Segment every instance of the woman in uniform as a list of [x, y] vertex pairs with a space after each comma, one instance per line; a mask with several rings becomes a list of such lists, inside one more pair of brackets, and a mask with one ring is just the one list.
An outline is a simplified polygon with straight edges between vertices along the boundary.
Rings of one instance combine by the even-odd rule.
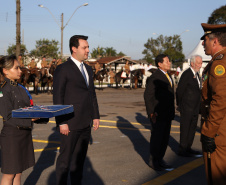
[[20, 185], [21, 181], [21, 175], [23, 171], [35, 165], [33, 142], [32, 144], [32, 121], [35, 121], [30, 119], [14, 118], [11, 117], [12, 110], [21, 108], [31, 106], [29, 96], [23, 86], [19, 85], [17, 82], [21, 75], [20, 65], [18, 61], [14, 55], [10, 56], [5, 56], [0, 59], [0, 72], [4, 77], [4, 81], [0, 85], [0, 114], [3, 118], [3, 126], [0, 137], [1, 153], [1, 170], [3, 174], [1, 181], [1, 185]]

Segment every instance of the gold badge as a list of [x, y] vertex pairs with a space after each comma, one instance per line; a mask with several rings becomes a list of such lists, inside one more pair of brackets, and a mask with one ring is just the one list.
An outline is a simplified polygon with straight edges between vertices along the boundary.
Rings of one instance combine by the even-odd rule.
[[215, 74], [218, 76], [222, 76], [225, 72], [225, 68], [221, 65], [217, 65], [214, 70]]

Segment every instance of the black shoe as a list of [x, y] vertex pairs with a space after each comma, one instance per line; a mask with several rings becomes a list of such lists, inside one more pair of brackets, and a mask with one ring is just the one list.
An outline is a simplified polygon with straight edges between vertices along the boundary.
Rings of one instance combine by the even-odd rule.
[[187, 152], [178, 152], [178, 155], [184, 157], [200, 157], [203, 155], [199, 154], [194, 154]]
[[163, 170], [171, 171], [175, 169], [170, 165], [169, 165], [163, 160], [159, 160], [159, 165], [163, 168], [165, 169]]
[[167, 168], [172, 168], [172, 166], [168, 165], [164, 160], [160, 160], [159, 163], [160, 166], [166, 169]]
[[150, 167], [155, 170], [158, 171], [163, 171], [164, 169], [164, 168], [160, 166], [158, 160], [150, 160], [149, 163], [149, 167]]

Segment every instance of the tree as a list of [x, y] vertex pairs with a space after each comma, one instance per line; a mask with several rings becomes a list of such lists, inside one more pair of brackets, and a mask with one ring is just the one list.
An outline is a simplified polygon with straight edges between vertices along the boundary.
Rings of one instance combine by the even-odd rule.
[[[8, 46], [8, 47], [7, 51], [8, 55], [12, 55], [12, 54], [16, 55], [16, 45], [12, 44], [14, 45]], [[21, 44], [20, 51], [19, 55], [20, 54], [25, 55], [25, 53], [27, 50], [25, 45]]]
[[105, 52], [103, 47], [99, 47], [98, 45], [98, 47], [93, 49], [91, 55], [92, 58], [99, 58], [105, 56]]
[[117, 56], [117, 54], [116, 50], [112, 47], [106, 47], [105, 50], [105, 55], [106, 57], [113, 56]]
[[59, 51], [58, 53], [59, 48], [56, 46], [59, 45], [59, 42], [54, 40], [50, 41], [47, 39], [42, 39], [44, 40], [40, 40], [36, 41], [36, 49], [30, 51], [30, 55], [38, 57], [44, 57], [42, 56], [50, 57], [55, 58], [53, 57], [57, 58]]
[[226, 24], [226, 5], [225, 5], [223, 6], [222, 6], [219, 8], [213, 11], [211, 15], [208, 19], [208, 22], [206, 23], [211, 24]]
[[143, 50], [142, 54], [146, 55], [145, 56], [143, 59], [150, 63], [154, 64], [154, 60], [156, 56], [160, 54], [164, 54], [168, 55], [171, 61], [174, 62], [181, 62], [183, 61], [185, 57], [183, 53], [182, 52], [182, 43], [179, 35], [169, 36], [170, 37], [166, 36], [164, 38], [161, 34], [158, 38], [154, 39], [153, 38], [149, 39], [148, 39], [147, 43], [144, 44], [144, 47], [147, 48]]
[[126, 54], [125, 54], [121, 51], [116, 55], [119, 56], [126, 56]]
[[97, 46], [99, 47], [93, 49], [91, 53], [91, 57], [94, 58], [108, 57], [111, 56], [124, 56], [126, 55], [122, 52], [117, 53], [115, 49], [112, 47], [107, 47], [105, 48], [101, 47]]

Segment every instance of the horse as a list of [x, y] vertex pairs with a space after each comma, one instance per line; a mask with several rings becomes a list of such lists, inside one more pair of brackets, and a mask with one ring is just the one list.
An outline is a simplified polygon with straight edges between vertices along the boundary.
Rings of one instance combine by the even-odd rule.
[[26, 85], [30, 83], [29, 78], [30, 74], [30, 70], [26, 68], [22, 67], [24, 68], [21, 68], [22, 74], [21, 72], [21, 77], [18, 81], [18, 83], [22, 84], [25, 88], [26, 86]]
[[120, 71], [115, 74], [115, 78], [116, 88], [118, 88], [118, 84], [120, 84], [122, 80], [122, 88], [123, 86], [124, 88], [124, 83], [129, 79], [131, 78], [127, 77], [122, 77], [123, 71], [122, 69], [121, 71]]
[[130, 78], [129, 77], [123, 78], [122, 75], [123, 71], [121, 71], [117, 73], [116, 74], [115, 76], [116, 88], [118, 88], [118, 84], [120, 84], [123, 79], [122, 86], [123, 88], [123, 85], [126, 81], [130, 79], [130, 89], [133, 87], [133, 81], [135, 85], [134, 86], [135, 90], [137, 88], [138, 80], [141, 79], [142, 79], [142, 75], [144, 74], [144, 69], [137, 69], [130, 72]]
[[44, 92], [45, 91], [45, 87], [47, 84], [47, 92], [49, 92], [49, 82], [50, 78], [48, 68], [44, 67], [40, 69], [41, 76], [40, 80], [41, 86], [41, 92]]
[[54, 72], [56, 69], [57, 65], [56, 64], [52, 64], [49, 70], [49, 73], [50, 75], [48, 79], [48, 83], [50, 84], [51, 82], [52, 86], [51, 84], [51, 90], [49, 91], [53, 92], [53, 81]]
[[143, 88], [147, 87], [146, 86], [146, 84], [147, 78], [151, 76], [157, 69], [157, 68], [152, 67], [151, 69], [147, 70], [146, 69], [144, 75], [143, 73], [142, 87]]
[[49, 70], [49, 72], [53, 77], [54, 73], [54, 72], [57, 66], [56, 64], [52, 64]]
[[132, 89], [133, 87], [133, 81], [134, 83], [134, 87], [136, 90], [138, 86], [138, 83], [140, 80], [142, 85], [143, 75], [145, 74], [145, 70], [143, 69], [137, 69], [132, 71], [131, 72], [131, 76], [130, 89]]
[[33, 82], [34, 93], [37, 95], [38, 93], [38, 86], [41, 78], [41, 74], [40, 69], [36, 68], [32, 69], [30, 69], [30, 71], [29, 82]]
[[102, 90], [104, 89], [102, 87], [103, 83], [103, 79], [107, 77], [108, 75], [108, 69], [103, 69], [98, 72], [96, 73], [98, 74], [93, 73], [93, 79], [94, 81], [97, 80], [99, 81], [99, 89]]

